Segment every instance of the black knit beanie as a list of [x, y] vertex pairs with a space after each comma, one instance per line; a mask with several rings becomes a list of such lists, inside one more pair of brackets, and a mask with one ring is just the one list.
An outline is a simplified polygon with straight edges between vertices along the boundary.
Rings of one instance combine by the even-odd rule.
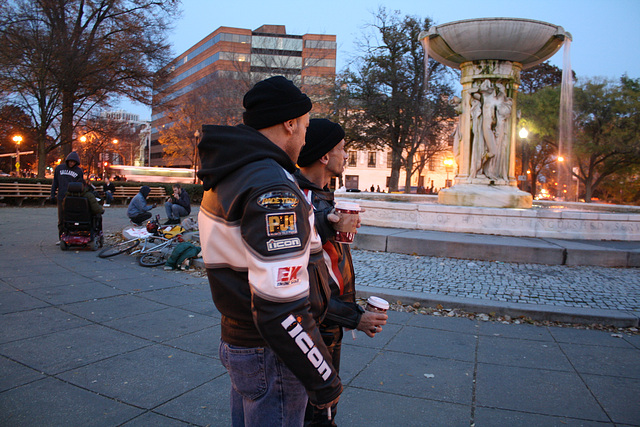
[[305, 167], [311, 164], [333, 149], [339, 143], [344, 139], [345, 133], [342, 127], [338, 124], [326, 119], [311, 119], [306, 134], [305, 143], [298, 158], [297, 164], [301, 167]]
[[257, 130], [269, 127], [302, 116], [311, 110], [312, 103], [309, 97], [303, 93], [289, 80], [281, 76], [275, 76], [259, 82], [245, 94], [243, 101], [243, 105], [246, 110], [243, 115], [244, 124]]

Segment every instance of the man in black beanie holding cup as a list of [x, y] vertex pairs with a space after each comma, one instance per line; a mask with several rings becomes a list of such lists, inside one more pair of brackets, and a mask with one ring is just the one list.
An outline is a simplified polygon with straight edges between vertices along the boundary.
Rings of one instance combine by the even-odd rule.
[[[387, 315], [363, 310], [355, 302], [355, 276], [349, 244], [336, 242], [334, 225], [339, 219], [334, 212], [335, 205], [333, 193], [329, 191], [328, 186], [333, 177], [342, 176], [348, 155], [344, 148], [345, 133], [340, 125], [326, 119], [311, 119], [306, 135], [306, 142], [298, 158], [297, 164], [300, 168], [296, 173], [296, 178], [308, 201], [313, 205], [315, 213], [315, 226], [320, 236], [323, 245], [324, 259], [327, 263], [331, 293], [331, 297], [326, 315], [319, 328], [325, 343], [331, 354], [333, 367], [339, 371], [343, 333], [343, 328], [361, 330], [371, 337], [381, 330], [387, 319]], [[337, 404], [331, 408], [332, 413], [330, 418], [326, 416], [326, 410], [321, 410], [309, 404], [305, 418], [305, 426], [334, 425]]]
[[314, 319], [323, 318], [328, 297], [309, 280], [308, 267], [311, 248], [322, 244], [314, 228], [314, 213], [294, 179], [295, 163], [304, 144], [312, 102], [291, 82], [280, 75], [258, 82], [244, 97], [244, 125], [232, 126], [203, 125], [203, 138], [198, 147], [202, 166], [198, 173], [205, 190], [199, 214], [199, 225], [202, 250], [213, 299], [222, 316], [221, 329], [220, 359], [228, 371], [232, 383], [231, 396], [232, 425], [237, 426], [302, 425], [307, 401], [321, 409], [336, 404], [342, 391], [341, 383]]

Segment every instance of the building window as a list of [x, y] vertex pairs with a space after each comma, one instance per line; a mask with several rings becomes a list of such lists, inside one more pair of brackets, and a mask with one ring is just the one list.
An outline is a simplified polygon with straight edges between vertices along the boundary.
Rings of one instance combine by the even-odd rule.
[[337, 46], [336, 42], [332, 41], [316, 40], [306, 40], [305, 42], [305, 46], [306, 48], [317, 49], [331, 49], [336, 50]]
[[351, 167], [357, 167], [357, 151], [349, 151], [348, 154], [348, 166]]
[[373, 168], [377, 167], [376, 166], [376, 152], [368, 152], [368, 167]]
[[388, 168], [392, 168], [392, 153], [390, 152], [389, 151], [386, 155], [387, 160], [386, 163], [386, 167]]
[[254, 34], [252, 41], [252, 48], [275, 50], [296, 51], [302, 51], [303, 46], [302, 39], [292, 38], [277, 37], [265, 36], [255, 36]]
[[330, 67], [335, 68], [337, 62], [333, 59], [310, 58], [305, 58], [305, 66], [310, 67]]
[[435, 160], [433, 156], [428, 158], [428, 170], [431, 171], [435, 171]]

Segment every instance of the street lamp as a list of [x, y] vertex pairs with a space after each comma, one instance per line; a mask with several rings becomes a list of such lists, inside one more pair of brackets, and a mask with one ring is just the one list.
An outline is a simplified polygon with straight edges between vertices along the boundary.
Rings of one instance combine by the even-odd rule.
[[528, 130], [524, 127], [522, 127], [519, 132], [519, 136], [521, 139], [521, 174], [518, 178], [518, 181], [522, 182], [522, 187], [520, 188], [524, 191], [525, 187], [524, 181], [527, 178], [524, 173], [525, 167], [525, 140], [528, 136]]
[[447, 175], [445, 185], [446, 188], [451, 187], [451, 183], [449, 179], [449, 173], [452, 172], [454, 162], [453, 158], [445, 158], [443, 162], [445, 166], [445, 168]]
[[19, 177], [20, 175], [20, 144], [23, 140], [22, 136], [18, 135], [14, 135], [12, 139], [16, 144], [16, 164], [15, 164], [17, 176]]

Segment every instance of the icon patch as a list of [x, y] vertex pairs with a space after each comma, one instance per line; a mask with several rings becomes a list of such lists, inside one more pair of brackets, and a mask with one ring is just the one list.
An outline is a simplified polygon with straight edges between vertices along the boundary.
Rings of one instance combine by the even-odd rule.
[[267, 242], [267, 251], [273, 251], [280, 250], [289, 248], [302, 247], [300, 239], [296, 237], [297, 238], [292, 238], [279, 240], [271, 239]]
[[271, 237], [281, 236], [295, 234], [297, 233], [296, 214], [292, 212], [291, 213], [275, 214], [267, 214], [266, 217], [267, 235]]

